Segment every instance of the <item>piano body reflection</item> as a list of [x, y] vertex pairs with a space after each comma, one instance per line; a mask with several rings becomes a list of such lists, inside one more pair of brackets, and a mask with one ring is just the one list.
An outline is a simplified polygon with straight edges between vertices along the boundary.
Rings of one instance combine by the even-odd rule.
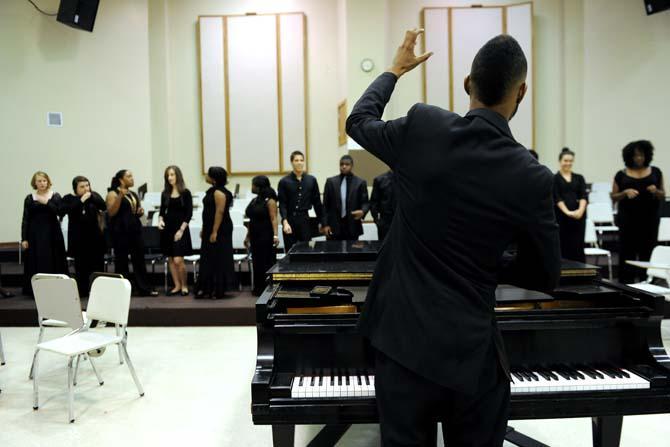
[[[664, 298], [601, 279], [596, 267], [565, 261], [562, 266], [561, 283], [554, 292], [547, 294], [502, 285], [496, 292], [496, 313], [510, 362], [512, 375], [510, 420], [591, 417], [593, 422], [593, 446], [619, 446], [623, 415], [670, 413], [670, 360], [662, 344], [661, 329]], [[327, 424], [310, 445], [334, 445], [352, 423], [378, 423], [374, 392], [374, 354], [368, 343], [357, 333], [356, 325], [373, 271], [378, 247], [378, 242], [333, 242], [300, 243], [269, 272], [271, 281], [256, 305], [258, 344], [257, 364], [252, 383], [252, 415], [254, 424], [272, 424], [274, 446], [293, 446], [295, 424]], [[506, 440], [520, 446], [541, 446], [545, 445], [509, 428]]]

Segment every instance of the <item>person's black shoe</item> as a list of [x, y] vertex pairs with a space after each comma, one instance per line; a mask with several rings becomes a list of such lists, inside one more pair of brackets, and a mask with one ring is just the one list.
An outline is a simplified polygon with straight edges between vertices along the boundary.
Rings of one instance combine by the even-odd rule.
[[181, 292], [178, 290], [171, 290], [166, 293], [166, 296], [172, 296], [176, 295]]

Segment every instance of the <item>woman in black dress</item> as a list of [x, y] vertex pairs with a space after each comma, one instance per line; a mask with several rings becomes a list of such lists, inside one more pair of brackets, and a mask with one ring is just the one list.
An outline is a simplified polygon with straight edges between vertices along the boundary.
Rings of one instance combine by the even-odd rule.
[[613, 201], [618, 202], [617, 222], [619, 227], [620, 250], [619, 255], [619, 282], [624, 283], [632, 283], [636, 281], [636, 276], [645, 273], [640, 269], [626, 264], [625, 260], [634, 260], [649, 261], [653, 248], [657, 245], [658, 229], [660, 220], [659, 211], [660, 202], [665, 198], [662, 171], [658, 168], [650, 165], [653, 158], [653, 146], [650, 141], [643, 140], [632, 142], [625, 146], [622, 152], [625, 168], [615, 175], [611, 196]]
[[221, 167], [209, 167], [206, 181], [213, 186], [207, 191], [203, 201], [200, 271], [196, 288], [196, 298], [223, 298], [226, 291], [231, 290], [235, 287], [235, 275], [232, 242], [233, 225], [229, 211], [232, 204], [233, 195], [225, 186], [227, 182], [227, 171]]
[[63, 235], [60, 226], [59, 217], [61, 198], [59, 194], [51, 190], [52, 183], [46, 172], [38, 171], [33, 176], [30, 183], [35, 192], [27, 195], [24, 201], [24, 206], [22, 222], [22, 247], [25, 252], [24, 263], [24, 278], [23, 291], [25, 295], [33, 296], [31, 281], [32, 276], [37, 273], [60, 273], [64, 274], [68, 272]]
[[277, 199], [276, 193], [271, 187], [269, 179], [265, 176], [257, 176], [252, 179], [252, 193], [258, 195], [250, 203], [246, 209], [246, 216], [250, 219], [245, 244], [250, 247], [253, 265], [254, 287], [252, 293], [256, 296], [260, 296], [264, 290], [266, 281], [265, 274], [276, 262], [276, 254], [275, 249], [279, 242], [278, 236]]
[[161, 197], [159, 224], [161, 235], [160, 241], [162, 254], [168, 257], [168, 264], [175, 288], [168, 292], [168, 296], [179, 293], [183, 296], [188, 295], [187, 274], [184, 262], [184, 256], [189, 256], [192, 251], [192, 246], [189, 227], [193, 209], [192, 196], [190, 192], [185, 186], [181, 170], [176, 166], [168, 166], [164, 174], [164, 190]]
[[104, 268], [104, 257], [106, 246], [100, 222], [102, 214], [106, 209], [106, 204], [102, 197], [91, 189], [89, 180], [83, 176], [78, 176], [73, 179], [72, 184], [74, 194], [67, 194], [62, 201], [61, 212], [68, 215], [68, 254], [74, 258], [76, 278], [80, 295], [87, 296], [89, 292], [89, 283], [90, 275], [94, 272], [102, 272]]
[[559, 155], [560, 170], [554, 176], [554, 193], [557, 209], [556, 214], [559, 228], [562, 258], [585, 263], [584, 245], [587, 199], [585, 177], [572, 172], [575, 153], [568, 148], [564, 148]]
[[123, 169], [117, 172], [113, 178], [107, 196], [106, 201], [109, 218], [109, 227], [114, 251], [115, 265], [115, 272], [128, 277], [129, 273], [128, 256], [130, 255], [133, 266], [136, 293], [141, 296], [157, 296], [158, 294], [150, 284], [147, 273], [144, 256], [144, 246], [142, 236], [142, 226], [140, 218], [144, 213], [139, 197], [128, 188], [134, 187], [134, 179], [131, 171]]

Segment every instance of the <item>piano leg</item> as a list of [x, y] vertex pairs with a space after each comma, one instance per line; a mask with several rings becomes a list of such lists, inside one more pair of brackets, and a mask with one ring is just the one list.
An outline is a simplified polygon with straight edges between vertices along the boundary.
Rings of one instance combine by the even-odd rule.
[[592, 417], [592, 425], [593, 447], [619, 447], [623, 420], [623, 416], [603, 416], [601, 417]]
[[351, 426], [350, 424], [328, 424], [309, 442], [307, 447], [331, 447], [336, 445], [336, 444]]
[[294, 447], [295, 427], [294, 425], [272, 425], [273, 445], [275, 447]]

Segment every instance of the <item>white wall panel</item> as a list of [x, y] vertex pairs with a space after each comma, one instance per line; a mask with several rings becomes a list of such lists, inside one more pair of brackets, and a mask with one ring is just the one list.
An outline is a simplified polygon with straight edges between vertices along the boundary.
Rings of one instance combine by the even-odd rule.
[[530, 4], [522, 4], [524, 5], [511, 6], [507, 8], [507, 33], [512, 36], [518, 41], [526, 56], [528, 64], [527, 82], [528, 86], [528, 91], [515, 116], [510, 122], [510, 127], [515, 139], [529, 148], [533, 148], [533, 98], [534, 92], [532, 38], [532, 8]]
[[300, 14], [288, 14], [280, 16], [281, 81], [282, 97], [282, 114], [283, 170], [291, 171], [290, 153], [295, 150], [299, 150], [305, 153], [306, 149], [305, 83], [304, 32], [304, 16]]
[[199, 23], [200, 61], [201, 108], [202, 118], [202, 134], [203, 164], [204, 170], [213, 165], [226, 166], [226, 137], [225, 114], [224, 70], [223, 29], [223, 19], [219, 17], [201, 17]]
[[434, 53], [429, 62], [425, 64], [426, 100], [427, 103], [449, 109], [450, 105], [449, 62], [449, 34], [448, 9], [444, 8], [438, 9], [425, 9], [423, 12], [424, 16], [425, 44], [426, 51], [431, 51]]
[[464, 90], [463, 81], [470, 72], [473, 59], [479, 49], [491, 38], [502, 33], [502, 8], [470, 8], [466, 9], [452, 9], [452, 34], [454, 101], [454, 112], [463, 115], [469, 110], [469, 97]]

